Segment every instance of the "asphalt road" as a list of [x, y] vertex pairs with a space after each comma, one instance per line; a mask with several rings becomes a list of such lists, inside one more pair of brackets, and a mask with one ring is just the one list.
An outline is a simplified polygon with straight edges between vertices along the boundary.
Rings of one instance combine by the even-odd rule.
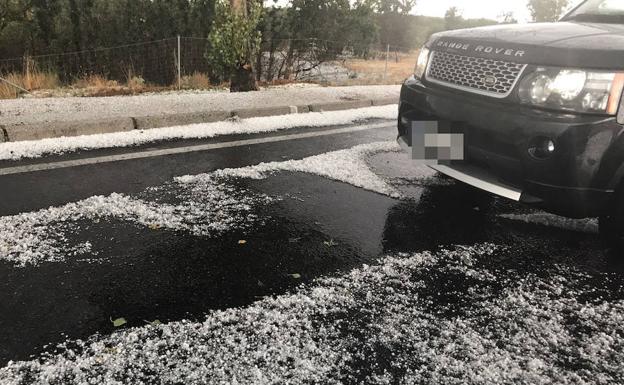
[[[17, 215], [15, 234], [32, 219], [37, 223], [27, 229], [44, 241], [31, 242], [24, 234], [24, 250], [17, 252], [26, 263], [0, 259], [0, 364], [65, 354], [80, 339], [103, 339], [120, 330], [144, 329], [147, 323], [201, 322], [219, 309], [247, 313], [268, 297], [297, 296], [308, 287], [330, 287], [341, 279], [360, 282], [347, 274], [370, 266], [388, 267], [379, 257], [436, 255], [435, 267], [426, 273], [398, 263], [387, 268], [410, 270], [402, 284], [412, 281], [413, 301], [409, 306], [445, 320], [471, 320], [480, 304], [492, 310], [499, 302], [487, 302], [510, 288], [537, 295], [545, 287], [563, 287], [533, 301], [552, 316], [558, 315], [569, 339], [552, 338], [553, 351], [540, 357], [550, 369], [523, 364], [519, 366], [521, 374], [531, 373], [539, 377], [475, 377], [466, 367], [432, 375], [424, 355], [421, 362], [411, 361], [417, 352], [418, 330], [408, 324], [421, 316], [413, 315], [398, 328], [368, 329], [379, 321], [365, 309], [382, 305], [353, 306], [348, 313], [339, 334], [349, 343], [345, 349], [351, 360], [323, 377], [306, 377], [306, 371], [281, 380], [285, 383], [322, 383], [328, 379], [345, 383], [455, 383], [448, 378], [467, 383], [512, 383], [517, 381], [580, 378], [576, 383], [598, 376], [600, 383], [623, 380], [621, 361], [623, 344], [616, 339], [600, 346], [601, 353], [582, 355], [577, 349], [591, 350], [590, 339], [605, 331], [623, 338], [624, 322], [606, 321], [594, 327], [569, 303], [573, 300], [594, 311], [608, 307], [611, 320], [623, 319], [624, 282], [621, 263], [604, 253], [591, 225], [560, 221], [505, 200], [484, 201], [483, 205], [467, 204], [466, 188], [443, 178], [418, 174], [403, 154], [388, 151], [369, 154], [364, 161], [373, 172], [402, 193], [400, 199], [318, 175], [285, 170], [259, 178], [208, 179], [192, 185], [172, 181], [177, 176], [198, 174], [268, 162], [285, 162], [370, 143], [395, 140], [393, 122], [365, 122], [376, 128], [339, 132], [329, 131], [348, 127], [313, 129], [320, 135], [304, 138], [284, 136], [312, 132], [304, 128], [266, 135], [222, 137], [204, 141], [169, 142], [136, 148], [86, 152], [17, 163], [2, 162], [3, 170], [36, 165], [40, 172], [11, 172], [0, 176], [0, 215]], [[123, 199], [112, 202], [123, 214], [105, 215], [88, 205], [89, 215], [77, 214], [83, 207], [63, 209], [70, 214], [46, 214], [45, 219], [26, 218], [24, 213], [118, 192], [136, 201], [190, 208], [181, 222], [169, 215], [162, 223], [154, 218], [152, 206], [125, 213]], [[401, 284], [380, 281], [361, 294], [368, 301], [383, 293], [387, 319], [397, 315], [390, 304], [401, 292]], [[528, 305], [515, 301], [499, 313], [493, 312], [475, 322], [496, 342], [495, 319], [520, 314]], [[515, 355], [529, 354], [534, 335], [527, 332], [526, 342], [492, 368], [492, 372], [512, 370]], [[18, 368], [0, 372], [0, 379], [20, 378], [27, 383], [36, 381], [39, 368]], [[486, 245], [494, 251], [477, 251], [462, 259], [462, 270], [453, 256], [454, 245]], [[387, 329], [410, 334], [410, 339], [368, 344]], [[279, 137], [275, 140], [214, 148], [209, 145]], [[464, 271], [466, 266], [496, 276], [490, 282]], [[40, 260], [32, 257], [39, 246], [54, 238]], [[463, 364], [480, 360], [467, 349], [460, 354]], [[503, 328], [510, 334], [534, 327], [528, 323]], [[441, 346], [430, 345], [427, 351], [441, 354], [455, 343]], [[427, 330], [431, 342], [444, 334], [442, 322], [438, 331]], [[119, 378], [139, 384], [139, 378], [122, 371]], [[528, 276], [540, 284], [515, 287]], [[124, 160], [124, 154], [144, 152], [146, 156]], [[128, 323], [116, 328], [111, 321], [122, 318]], [[324, 319], [327, 325], [335, 325], [338, 315]], [[155, 157], [155, 151], [181, 150]], [[493, 344], [489, 349], [505, 349], [505, 343]], [[177, 381], [192, 383], [183, 373]], [[611, 366], [595, 361], [614, 360]], [[242, 383], [254, 382], [239, 374]], [[542, 314], [544, 325], [552, 321]], [[556, 296], [573, 296], [563, 301]]]

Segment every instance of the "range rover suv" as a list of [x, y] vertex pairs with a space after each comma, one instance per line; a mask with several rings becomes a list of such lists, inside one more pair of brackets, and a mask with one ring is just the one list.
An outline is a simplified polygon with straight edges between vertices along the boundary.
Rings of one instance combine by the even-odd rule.
[[600, 230], [610, 248], [624, 256], [624, 97], [624, 0], [586, 0], [557, 22], [520, 25], [502, 25], [445, 32], [433, 35], [422, 49], [413, 76], [406, 80], [401, 91], [398, 127], [400, 144], [406, 149], [412, 146], [412, 131], [416, 122], [450, 122], [452, 129], [463, 135], [463, 159], [437, 163], [430, 166], [441, 173], [483, 190], [557, 214], [573, 218], [600, 217]]

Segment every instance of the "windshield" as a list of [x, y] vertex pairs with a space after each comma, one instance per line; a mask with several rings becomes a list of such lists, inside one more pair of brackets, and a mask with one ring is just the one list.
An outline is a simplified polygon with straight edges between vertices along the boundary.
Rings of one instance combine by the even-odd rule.
[[564, 20], [571, 20], [604, 23], [624, 23], [624, 0], [588, 0], [564, 18]]

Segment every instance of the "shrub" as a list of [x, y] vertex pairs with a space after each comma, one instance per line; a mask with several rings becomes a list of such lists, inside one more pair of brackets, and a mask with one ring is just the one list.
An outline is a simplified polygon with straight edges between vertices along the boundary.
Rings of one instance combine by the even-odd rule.
[[102, 89], [119, 86], [118, 82], [114, 80], [109, 80], [105, 78], [101, 75], [88, 75], [88, 76], [78, 79], [73, 83], [73, 87], [78, 88], [89, 88]]
[[195, 72], [191, 75], [183, 76], [181, 80], [181, 84], [182, 88], [191, 89], [206, 89], [211, 88], [211, 83], [209, 78], [205, 73]]

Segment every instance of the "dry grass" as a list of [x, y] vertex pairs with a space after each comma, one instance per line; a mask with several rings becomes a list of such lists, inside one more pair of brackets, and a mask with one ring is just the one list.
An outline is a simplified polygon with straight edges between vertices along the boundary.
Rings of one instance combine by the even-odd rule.
[[82, 78], [76, 80], [71, 87], [78, 88], [105, 89], [113, 87], [117, 87], [119, 86], [118, 82], [113, 80], [109, 80], [100, 75], [89, 75], [89, 76]]
[[144, 79], [141, 75], [136, 73], [133, 66], [128, 66], [124, 71], [125, 76], [126, 80], [126, 86], [134, 92], [141, 92], [147, 85]]
[[383, 59], [368, 60], [362, 59], [352, 59], [345, 62], [344, 65], [349, 71], [358, 74], [357, 78], [350, 79], [347, 83], [351, 85], [384, 84], [401, 84], [413, 71], [418, 55], [418, 51], [407, 54], [401, 53], [390, 53], [387, 70], [387, 75], [384, 79], [384, 74], [386, 66], [385, 54], [380, 55]]
[[146, 83], [144, 79], [142, 77], [138, 76], [133, 76], [129, 78], [128, 78], [126, 83], [129, 88], [133, 90], [139, 91], [146, 87]]
[[60, 83], [58, 75], [54, 73], [50, 72], [42, 72], [35, 70], [36, 71], [31, 71], [23, 76], [23, 88], [24, 88], [30, 91], [35, 90], [46, 89], [50, 89], [57, 88]]
[[21, 82], [21, 76], [11, 73], [5, 76], [0, 76], [8, 81], [0, 81], [0, 99], [12, 99], [17, 98], [21, 91], [15, 87], [9, 84], [8, 82], [15, 84], [19, 85]]
[[0, 82], [0, 99], [13, 99], [17, 98], [18, 94], [17, 90], [13, 87], [3, 82]]
[[[110, 80], [101, 75], [91, 75], [80, 78], [68, 85], [62, 85], [57, 74], [38, 70], [34, 62], [25, 61], [26, 72], [22, 73], [9, 73], [1, 77], [29, 91], [33, 91], [33, 97], [71, 96], [104, 96], [133, 95], [148, 92], [159, 92], [177, 90], [178, 86], [177, 79], [170, 86], [159, 86], [147, 83], [141, 75], [136, 73], [132, 67], [127, 68], [124, 74], [125, 81]], [[360, 85], [399, 84], [412, 73], [418, 55], [418, 51], [407, 54], [401, 54], [391, 53], [388, 63], [387, 76], [383, 77], [386, 68], [385, 53], [378, 53], [377, 58], [368, 60], [362, 59], [351, 59], [335, 63], [338, 66], [345, 67], [353, 76], [346, 80], [325, 82], [319, 82], [325, 85], [337, 85], [341, 86]], [[187, 90], [205, 90], [217, 88], [229, 88], [228, 84], [212, 84], [209, 77], [205, 73], [196, 72], [181, 79], [181, 88]], [[0, 99], [17, 98], [24, 92], [0, 80]], [[279, 79], [270, 82], [260, 81], [258, 86], [265, 87], [284, 85], [301, 82], [296, 80]], [[310, 83], [319, 83], [314, 80]]]
[[[32, 91], [57, 88], [61, 85], [57, 74], [51, 72], [41, 71], [34, 69], [30, 69], [23, 73], [9, 73], [7, 76], [1, 76], [9, 82], [29, 91]], [[0, 98], [5, 99], [17, 98], [23, 91], [6, 82], [0, 81]]]
[[181, 87], [185, 89], [208, 89], [213, 88], [209, 78], [205, 73], [195, 72], [191, 75], [183, 76], [181, 80]]
[[271, 81], [268, 81], [262, 80], [257, 83], [261, 87], [282, 86], [293, 84], [312, 83], [314, 82], [296, 80], [294, 79], [275, 79]]

